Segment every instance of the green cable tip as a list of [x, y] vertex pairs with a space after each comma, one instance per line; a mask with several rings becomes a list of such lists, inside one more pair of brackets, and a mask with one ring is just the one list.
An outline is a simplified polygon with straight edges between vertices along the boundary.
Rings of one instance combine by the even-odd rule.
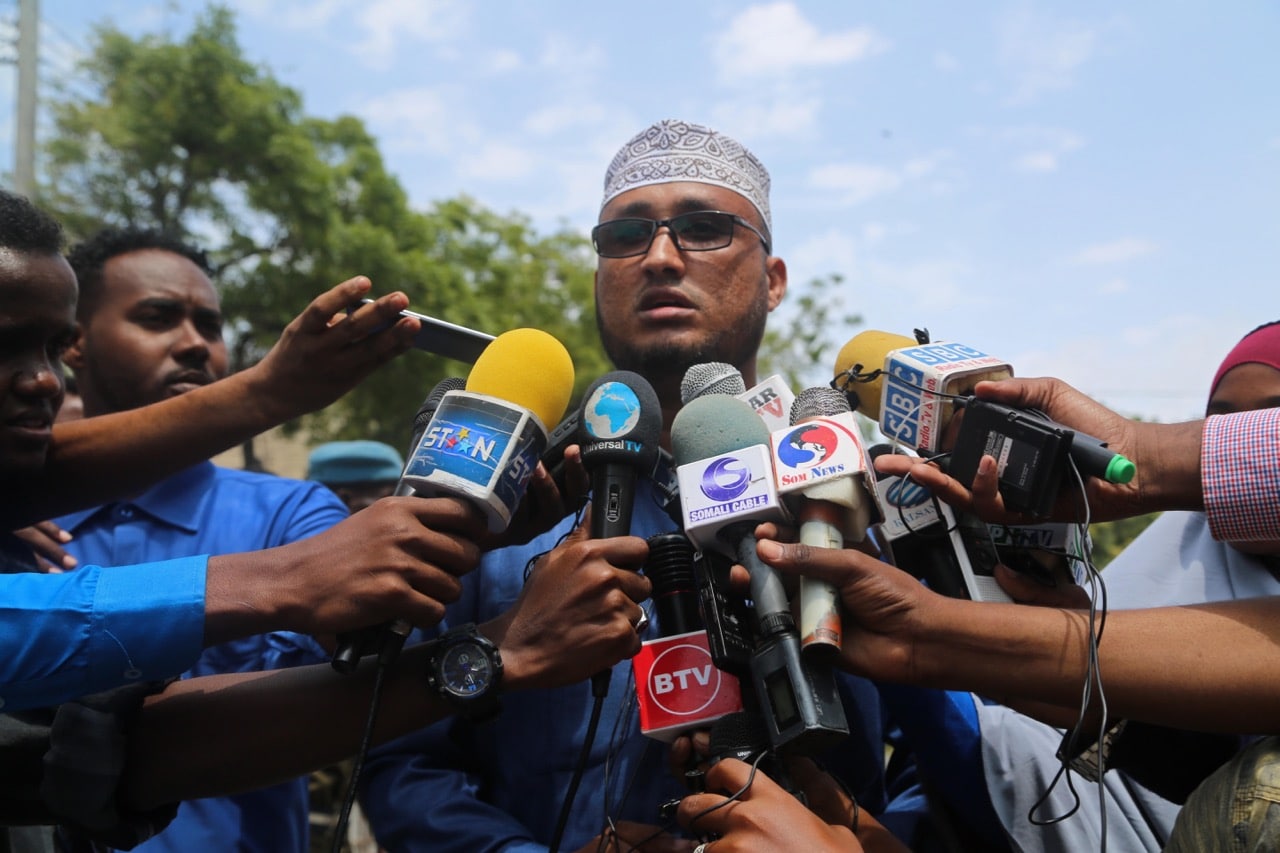
[[1105, 480], [1110, 483], [1121, 484], [1127, 484], [1133, 479], [1136, 473], [1136, 467], [1133, 462], [1121, 455], [1117, 454], [1108, 463], [1105, 473]]

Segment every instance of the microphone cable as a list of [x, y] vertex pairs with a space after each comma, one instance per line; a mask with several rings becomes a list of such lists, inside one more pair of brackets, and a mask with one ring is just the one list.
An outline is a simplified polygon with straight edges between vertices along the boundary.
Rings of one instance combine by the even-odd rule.
[[370, 705], [360, 743], [353, 764], [351, 776], [333, 832], [330, 850], [334, 853], [341, 853], [352, 809], [357, 795], [358, 785], [364, 762], [371, 747], [387, 671], [398, 655], [406, 639], [404, 635], [387, 631], [382, 633], [383, 645], [379, 650], [376, 662]]
[[[1085, 682], [1083, 686], [1079, 715], [1075, 724], [1065, 735], [1059, 753], [1061, 765], [1041, 796], [1028, 811], [1027, 820], [1035, 826], [1050, 826], [1068, 819], [1080, 809], [1080, 798], [1071, 776], [1071, 762], [1080, 751], [1079, 745], [1086, 742], [1085, 726], [1089, 707], [1093, 703], [1095, 690], [1100, 715], [1097, 734], [1092, 740], [1097, 749], [1097, 792], [1099, 809], [1100, 853], [1107, 853], [1106, 749], [1104, 745], [1108, 729], [1108, 707], [1100, 670], [1099, 645], [1104, 631], [1108, 609], [1106, 587], [1102, 574], [1093, 564], [1091, 541], [1087, 533], [1091, 515], [1082, 475], [1072, 459], [1070, 466], [1081, 496], [1084, 534], [1081, 538], [1083, 552], [1082, 560], [1089, 581], [1090, 603], [1088, 614], [1089, 636]], [[1074, 804], [1064, 813], [1046, 818], [1037, 818], [1035, 814], [1045, 803], [1064, 776]]]

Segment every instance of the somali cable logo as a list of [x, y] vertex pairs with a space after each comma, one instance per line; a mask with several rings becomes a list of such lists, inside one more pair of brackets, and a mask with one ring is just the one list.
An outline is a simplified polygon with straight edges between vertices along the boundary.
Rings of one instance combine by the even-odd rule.
[[713, 501], [722, 502], [733, 500], [743, 494], [750, 487], [751, 479], [749, 466], [739, 458], [729, 456], [716, 460], [704, 470], [700, 487], [704, 495]]

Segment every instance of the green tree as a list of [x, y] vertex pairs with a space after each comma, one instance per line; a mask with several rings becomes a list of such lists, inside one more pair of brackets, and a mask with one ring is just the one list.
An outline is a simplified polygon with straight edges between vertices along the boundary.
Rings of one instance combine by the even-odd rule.
[[1095, 566], [1101, 570], [1112, 560], [1155, 520], [1161, 514], [1153, 513], [1090, 525], [1090, 536], [1092, 540], [1092, 555]]
[[[288, 321], [316, 294], [349, 275], [368, 274], [378, 293], [403, 289], [417, 311], [494, 334], [518, 326], [537, 326], [563, 340], [576, 361], [579, 390], [607, 367], [590, 308], [592, 257], [587, 239], [567, 230], [541, 237], [522, 215], [500, 216], [463, 197], [439, 202], [424, 212], [411, 209], [401, 184], [386, 169], [376, 143], [357, 118], [319, 119], [305, 115], [301, 96], [241, 53], [232, 12], [216, 4], [204, 12], [183, 40], [151, 35], [134, 38], [109, 26], [98, 27], [76, 91], [51, 103], [56, 133], [47, 145], [49, 181], [44, 201], [64, 220], [74, 239], [106, 224], [157, 227], [185, 236], [210, 251], [229, 324], [237, 368], [258, 359]], [[376, 374], [337, 405], [309, 420], [316, 437], [370, 437], [402, 445], [410, 417], [431, 387], [447, 374], [465, 374], [466, 365], [412, 352]]]
[[844, 279], [839, 273], [831, 273], [826, 276], [815, 278], [796, 288], [794, 284], [765, 334], [759, 357], [761, 376], [779, 374], [794, 390], [829, 381], [835, 354], [862, 321], [861, 315], [840, 309], [843, 300], [840, 291]]

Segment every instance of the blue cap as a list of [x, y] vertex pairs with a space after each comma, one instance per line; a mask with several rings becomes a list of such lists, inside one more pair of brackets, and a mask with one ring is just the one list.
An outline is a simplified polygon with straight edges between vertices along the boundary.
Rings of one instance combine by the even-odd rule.
[[327, 484], [343, 484], [361, 482], [398, 480], [402, 472], [403, 462], [401, 455], [392, 447], [384, 443], [367, 440], [328, 442], [315, 448], [309, 455], [307, 479]]

